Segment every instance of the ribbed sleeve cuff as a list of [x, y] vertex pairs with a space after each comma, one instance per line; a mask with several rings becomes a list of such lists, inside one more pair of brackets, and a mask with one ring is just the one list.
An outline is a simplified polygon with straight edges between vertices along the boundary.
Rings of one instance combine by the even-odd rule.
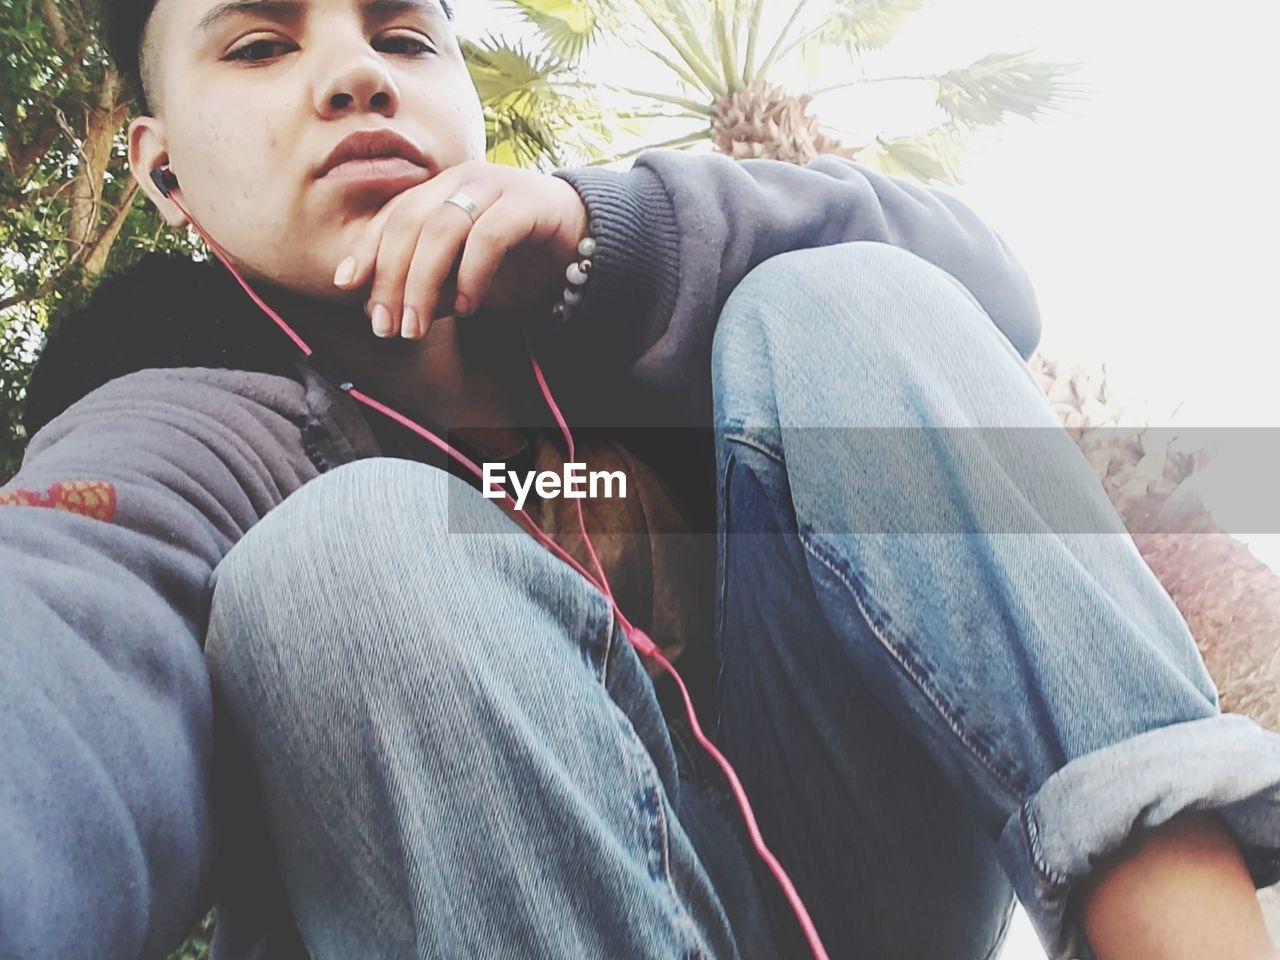
[[569, 182], [582, 197], [588, 213], [591, 234], [597, 242], [591, 273], [583, 289], [583, 300], [567, 320], [567, 328], [606, 335], [628, 362], [638, 357], [662, 336], [673, 314], [680, 278], [680, 245], [673, 205], [658, 175], [645, 167], [636, 167], [624, 172], [590, 168], [556, 170], [553, 174]]

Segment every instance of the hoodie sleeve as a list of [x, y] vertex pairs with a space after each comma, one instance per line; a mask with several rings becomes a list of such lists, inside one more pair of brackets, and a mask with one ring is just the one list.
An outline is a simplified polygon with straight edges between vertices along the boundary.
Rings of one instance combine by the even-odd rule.
[[144, 370], [109, 382], [72, 405], [34, 434], [19, 473], [0, 489], [0, 637], [4, 658], [0, 684], [0, 842], [6, 873], [0, 888], [0, 957], [32, 960], [91, 955], [104, 958], [164, 958], [208, 905], [211, 857], [211, 693], [202, 653], [212, 569], [246, 530], [307, 477], [296, 455], [304, 388], [282, 377], [256, 375], [259, 397], [231, 387], [237, 371]]
[[883, 242], [907, 249], [945, 270], [965, 285], [1023, 357], [1030, 356], [1041, 334], [1038, 308], [1028, 277], [997, 235], [953, 195], [906, 179], [882, 175], [845, 158], [824, 154], [804, 166], [768, 159], [735, 160], [719, 154], [696, 155], [674, 150], [653, 150], [642, 154], [625, 173], [595, 168], [561, 169], [553, 174], [570, 182], [583, 198], [597, 245], [590, 279], [566, 333], [598, 337], [616, 360], [628, 366], [641, 385], [662, 392], [675, 392], [706, 380], [715, 319], [734, 288], [753, 267], [778, 253], [856, 240]]

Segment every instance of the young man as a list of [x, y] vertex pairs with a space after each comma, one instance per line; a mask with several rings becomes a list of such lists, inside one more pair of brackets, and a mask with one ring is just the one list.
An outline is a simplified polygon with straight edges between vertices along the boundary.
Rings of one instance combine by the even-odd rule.
[[[61, 323], [30, 383], [27, 460], [1, 496], [1, 610], [10, 652], [2, 678], [0, 956], [163, 957], [213, 899], [220, 903], [216, 957], [802, 957], [807, 950], [785, 900], [738, 836], [736, 809], [714, 810], [694, 752], [674, 749], [677, 718], [620, 625], [612, 602], [667, 650], [715, 664], [714, 690], [699, 697], [832, 957], [990, 957], [1017, 892], [1054, 957], [1273, 958], [1252, 889], [1280, 878], [1280, 740], [1239, 717], [1224, 717], [1186, 628], [1075, 458], [1062, 461], [1086, 533], [1058, 532], [1020, 486], [1018, 458], [974, 472], [931, 429], [1054, 426], [1022, 362], [1039, 336], [1028, 280], [995, 235], [952, 197], [827, 156], [805, 167], [653, 150], [625, 173], [566, 169], [547, 176], [483, 163], [483, 119], [444, 6], [424, 2], [116, 0], [105, 11], [116, 61], [142, 84], [146, 109], [128, 128], [133, 173], [172, 226], [192, 217], [325, 362], [308, 362], [220, 266], [153, 257], [103, 284], [87, 309]], [[613, 600], [526, 535], [420, 442], [334, 384], [348, 378], [404, 415], [441, 427], [490, 460], [544, 468], [563, 459], [521, 363], [524, 332], [535, 335], [578, 424], [600, 427], [584, 456], [624, 472], [641, 492], [624, 504], [587, 503]], [[673, 456], [674, 439], [621, 427], [715, 426], [710, 462]], [[581, 300], [561, 321], [548, 319], [586, 233], [596, 242]], [[534, 515], [580, 558], [572, 505], [546, 498]], [[714, 579], [700, 580], [699, 529], [717, 530]], [[150, 172], [162, 166], [178, 180], [162, 191]], [[696, 501], [715, 484], [705, 528]]]

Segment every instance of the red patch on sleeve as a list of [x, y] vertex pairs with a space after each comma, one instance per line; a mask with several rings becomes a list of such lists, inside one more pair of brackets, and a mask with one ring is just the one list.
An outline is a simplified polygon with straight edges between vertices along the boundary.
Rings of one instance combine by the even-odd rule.
[[116, 492], [113, 484], [100, 481], [69, 481], [52, 483], [46, 492], [42, 492], [20, 489], [0, 490], [0, 505], [28, 505], [68, 511], [109, 522], [113, 520], [117, 504]]

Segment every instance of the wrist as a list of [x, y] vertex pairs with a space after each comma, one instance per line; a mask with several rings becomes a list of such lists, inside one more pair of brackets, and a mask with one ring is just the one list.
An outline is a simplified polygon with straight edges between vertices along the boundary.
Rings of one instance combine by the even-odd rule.
[[672, 316], [678, 283], [680, 235], [675, 223], [674, 208], [663, 183], [654, 172], [639, 165], [626, 173], [593, 167], [557, 170], [554, 175], [568, 181], [582, 198], [590, 218], [590, 231], [597, 244], [589, 281], [584, 288], [585, 300], [576, 312], [577, 317], [599, 318], [601, 331], [624, 332], [628, 350], [656, 341]]
[[582, 302], [585, 295], [585, 287], [593, 266], [592, 257], [596, 254], [597, 244], [593, 237], [586, 235], [579, 241], [575, 252], [577, 259], [570, 261], [565, 271], [565, 286], [562, 291], [560, 300], [552, 308], [551, 315], [553, 320], [563, 323], [568, 321]]

